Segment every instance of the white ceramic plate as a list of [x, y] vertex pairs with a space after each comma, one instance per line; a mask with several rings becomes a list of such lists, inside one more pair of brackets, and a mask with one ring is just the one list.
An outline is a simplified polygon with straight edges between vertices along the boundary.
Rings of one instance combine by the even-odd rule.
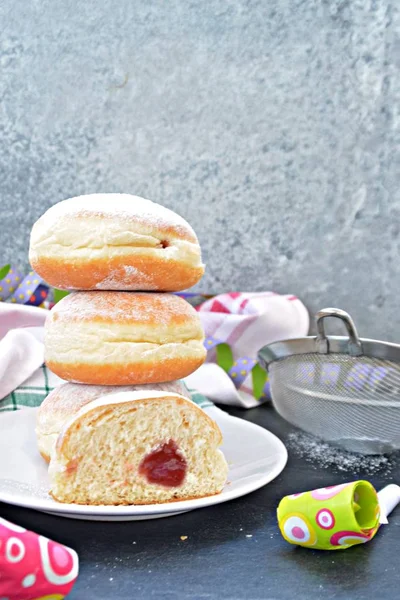
[[46, 464], [38, 453], [34, 429], [37, 409], [28, 409], [0, 415], [0, 501], [65, 517], [92, 520], [117, 521], [149, 519], [170, 516], [195, 509], [218, 504], [247, 494], [263, 486], [273, 480], [284, 468], [287, 461], [287, 451], [282, 442], [270, 432], [254, 424], [228, 415], [216, 407], [204, 409], [218, 422], [224, 437], [223, 450], [230, 467], [229, 480], [221, 494], [204, 498], [156, 505], [128, 506], [93, 506], [57, 503], [48, 494], [49, 485]]

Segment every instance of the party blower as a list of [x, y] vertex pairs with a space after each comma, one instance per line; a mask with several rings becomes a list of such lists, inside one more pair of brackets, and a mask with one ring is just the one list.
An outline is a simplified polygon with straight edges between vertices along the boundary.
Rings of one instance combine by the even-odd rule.
[[343, 550], [358, 544], [366, 543], [374, 537], [381, 524], [388, 524], [387, 517], [400, 500], [400, 487], [394, 484], [390, 484], [377, 493], [374, 487], [366, 480], [357, 481], [290, 495], [283, 498], [278, 506], [277, 515], [280, 530], [285, 540], [291, 544], [319, 550]]
[[74, 585], [78, 575], [79, 567], [79, 560], [75, 551], [63, 545], [0, 518], [0, 600], [63, 600], [69, 593]]

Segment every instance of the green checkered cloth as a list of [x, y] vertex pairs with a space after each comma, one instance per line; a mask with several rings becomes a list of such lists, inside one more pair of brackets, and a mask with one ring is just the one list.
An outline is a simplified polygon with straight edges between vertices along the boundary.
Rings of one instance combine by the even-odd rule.
[[[0, 401], [0, 412], [11, 411], [27, 408], [36, 407], [40, 406], [42, 402], [52, 389], [64, 382], [44, 366], [39, 369], [27, 380], [10, 394]], [[191, 390], [192, 400], [200, 407], [204, 409], [214, 407], [213, 403], [200, 393]]]

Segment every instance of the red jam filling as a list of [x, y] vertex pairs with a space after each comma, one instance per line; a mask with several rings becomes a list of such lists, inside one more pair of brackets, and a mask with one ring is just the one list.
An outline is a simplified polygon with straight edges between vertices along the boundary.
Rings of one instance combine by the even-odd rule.
[[184, 481], [187, 469], [187, 465], [186, 461], [180, 453], [177, 445], [172, 439], [163, 444], [144, 457], [139, 466], [139, 474], [145, 476], [148, 482], [155, 484], [162, 485], [166, 487], [176, 487], [181, 485]]

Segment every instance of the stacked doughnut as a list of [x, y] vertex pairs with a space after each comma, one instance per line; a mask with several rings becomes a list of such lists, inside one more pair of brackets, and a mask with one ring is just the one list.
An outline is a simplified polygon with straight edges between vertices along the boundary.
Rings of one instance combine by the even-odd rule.
[[45, 362], [52, 371], [68, 382], [53, 390], [39, 409], [37, 425], [38, 446], [43, 457], [48, 461], [52, 495], [57, 501], [82, 504], [144, 504], [187, 499], [220, 493], [226, 480], [227, 464], [220, 450], [222, 435], [216, 423], [190, 400], [190, 395], [180, 380], [198, 368], [205, 360], [204, 335], [197, 313], [185, 300], [169, 292], [180, 291], [198, 282], [204, 271], [199, 243], [193, 230], [186, 221], [172, 211], [145, 199], [124, 194], [95, 194], [66, 200], [50, 208], [34, 225], [31, 236], [30, 259], [32, 267], [52, 286], [72, 292], [57, 304], [48, 315], [45, 328]]

